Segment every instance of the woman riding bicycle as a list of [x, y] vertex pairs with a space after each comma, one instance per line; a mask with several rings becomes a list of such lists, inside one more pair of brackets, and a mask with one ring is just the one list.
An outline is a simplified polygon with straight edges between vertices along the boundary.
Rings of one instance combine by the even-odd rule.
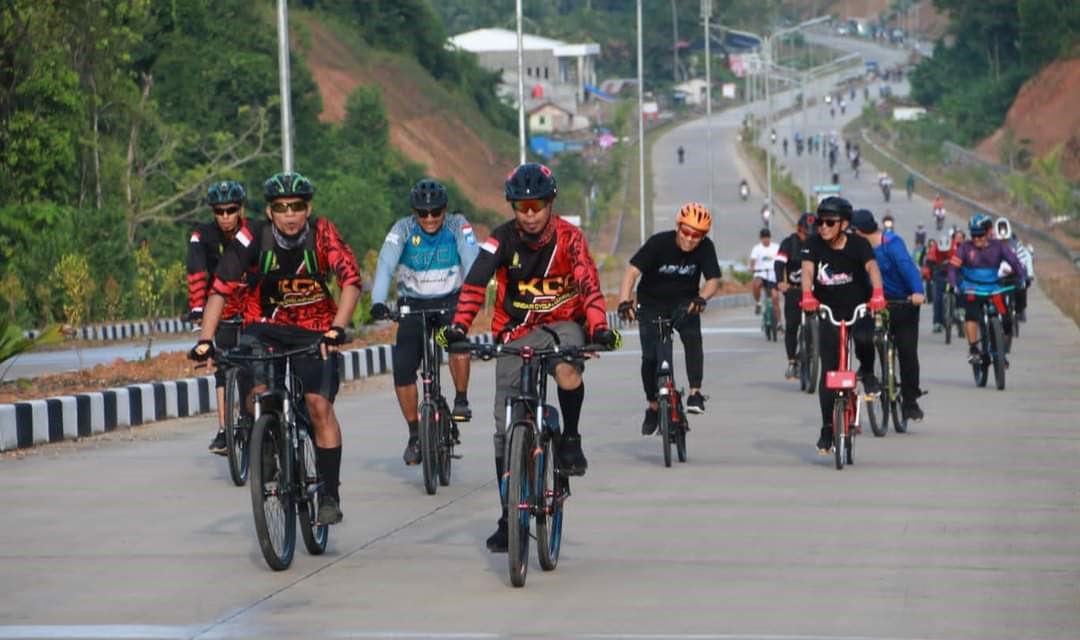
[[[650, 435], [658, 428], [656, 360], [657, 325], [652, 321], [661, 315], [684, 309], [686, 313], [675, 325], [683, 344], [690, 392], [687, 402], [687, 412], [704, 414], [704, 398], [700, 391], [703, 379], [704, 363], [700, 316], [708, 300], [720, 289], [721, 275], [714, 244], [706, 235], [711, 227], [711, 215], [704, 205], [690, 201], [681, 207], [676, 218], [676, 230], [655, 233], [631, 258], [620, 288], [618, 312], [625, 319], [638, 319], [642, 352], [641, 377], [648, 405], [642, 425], [642, 435]], [[639, 309], [635, 309], [632, 293], [636, 282]]]

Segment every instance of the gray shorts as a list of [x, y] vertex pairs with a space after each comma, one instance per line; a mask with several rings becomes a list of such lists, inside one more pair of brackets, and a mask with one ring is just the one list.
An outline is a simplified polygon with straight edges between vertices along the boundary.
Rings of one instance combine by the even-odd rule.
[[[520, 394], [520, 376], [521, 358], [506, 356], [496, 359], [496, 387], [494, 409], [497, 455], [499, 442], [505, 434], [506, 429], [508, 408], [506, 404], [506, 399]], [[557, 343], [563, 346], [581, 346], [585, 344], [585, 334], [581, 325], [571, 320], [540, 326], [522, 337], [507, 344], [511, 346], [531, 346], [539, 348], [549, 347]], [[580, 373], [584, 368], [583, 362], [575, 365]], [[554, 367], [548, 372], [554, 377]]]

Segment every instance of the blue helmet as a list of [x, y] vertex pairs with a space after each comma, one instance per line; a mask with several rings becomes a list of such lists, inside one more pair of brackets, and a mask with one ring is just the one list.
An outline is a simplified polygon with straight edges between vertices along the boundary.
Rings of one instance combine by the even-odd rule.
[[243, 204], [246, 194], [243, 185], [237, 181], [225, 180], [224, 181], [216, 182], [211, 185], [208, 190], [206, 200], [208, 205], [213, 206], [224, 204], [234, 203]]
[[977, 212], [970, 218], [969, 225], [969, 232], [972, 237], [988, 234], [993, 227], [993, 219], [988, 215], [981, 212]]

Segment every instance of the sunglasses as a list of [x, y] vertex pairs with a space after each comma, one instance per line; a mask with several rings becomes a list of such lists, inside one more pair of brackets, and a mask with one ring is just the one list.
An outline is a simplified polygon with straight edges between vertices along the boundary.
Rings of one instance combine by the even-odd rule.
[[691, 240], [699, 240], [703, 238], [705, 234], [699, 231], [694, 230], [682, 224], [679, 228], [679, 233], [685, 237]]
[[227, 207], [219, 208], [214, 208], [213, 212], [215, 216], [220, 216], [231, 215], [235, 214], [239, 211], [241, 207], [235, 205]]
[[841, 220], [833, 218], [827, 219], [818, 218], [814, 221], [815, 226], [825, 226], [831, 228], [840, 224]]
[[425, 210], [419, 209], [415, 209], [413, 210], [416, 216], [421, 219], [428, 218], [436, 218], [441, 216], [446, 211], [443, 207], [438, 209]]
[[529, 199], [525, 200], [512, 201], [512, 207], [515, 212], [524, 213], [531, 211], [538, 212], [542, 211], [548, 205], [548, 201], [541, 199]]
[[306, 201], [294, 201], [292, 202], [275, 202], [269, 205], [272, 212], [277, 213], [284, 213], [288, 210], [299, 213], [307, 210], [309, 205]]

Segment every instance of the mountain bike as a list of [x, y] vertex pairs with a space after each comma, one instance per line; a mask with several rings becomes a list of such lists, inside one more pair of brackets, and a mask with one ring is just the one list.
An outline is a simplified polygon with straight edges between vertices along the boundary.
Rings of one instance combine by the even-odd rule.
[[[313, 555], [323, 554], [328, 541], [328, 526], [317, 522], [318, 500], [324, 488], [317, 469], [312, 422], [308, 414], [300, 381], [293, 373], [293, 357], [319, 355], [319, 342], [301, 348], [279, 352], [264, 348], [254, 349], [250, 355], [234, 352], [222, 355], [220, 359], [234, 366], [258, 367], [269, 383], [267, 390], [255, 396], [255, 417], [250, 440], [250, 456], [257, 462], [250, 468], [250, 488], [256, 534], [264, 560], [275, 571], [287, 570], [294, 556], [297, 520], [305, 547]], [[336, 358], [325, 360], [325, 366], [336, 366]]]
[[[237, 486], [243, 486], [248, 479], [250, 458], [249, 444], [253, 418], [243, 408], [246, 384], [242, 384], [240, 373], [243, 368], [235, 366], [221, 366], [225, 371], [224, 402], [224, 428], [226, 442], [228, 463], [231, 481]], [[232, 319], [227, 319], [220, 322], [217, 334], [221, 335], [223, 331], [233, 332], [235, 336], [231, 344], [236, 344], [241, 328], [241, 321]]]
[[451, 313], [449, 308], [423, 309], [413, 309], [407, 305], [400, 305], [394, 317], [395, 322], [410, 316], [420, 316], [423, 328], [423, 345], [421, 371], [423, 392], [419, 407], [419, 428], [418, 432], [421, 455], [424, 486], [427, 494], [434, 495], [437, 491], [437, 486], [449, 486], [452, 462], [455, 457], [454, 447], [458, 442], [458, 430], [451, 418], [451, 412], [441, 390], [440, 376], [442, 360], [442, 350], [435, 343], [435, 334], [439, 319]]
[[[989, 295], [981, 295], [981, 312], [977, 320], [980, 334], [979, 345], [981, 357], [980, 362], [972, 364], [974, 380], [978, 387], [985, 387], [988, 381], [989, 369], [993, 368], [996, 387], [999, 391], [1005, 389], [1005, 372], [1008, 365], [1005, 356], [1006, 340], [1002, 320], [1002, 316], [1007, 312], [1003, 294], [1007, 290], [1003, 289]], [[975, 296], [969, 292], [968, 296]]]
[[776, 306], [773, 303], [772, 292], [775, 288], [775, 283], [764, 280], [762, 290], [764, 301], [762, 311], [762, 330], [766, 337], [767, 341], [777, 341], [778, 337]]
[[819, 317], [839, 328], [839, 364], [837, 370], [825, 372], [825, 388], [836, 393], [836, 397], [833, 407], [833, 449], [836, 467], [839, 471], [846, 464], [853, 464], [854, 437], [860, 432], [861, 409], [863, 404], [857, 390], [856, 372], [850, 368], [850, 359], [854, 341], [850, 329], [859, 319], [867, 314], [867, 305], [864, 303], [857, 306], [850, 320], [836, 320], [830, 308], [825, 304], [820, 305]]
[[879, 395], [881, 403], [881, 417], [880, 424], [876, 421], [871, 422], [872, 431], [876, 437], [884, 437], [888, 432], [890, 417], [896, 433], [906, 433], [908, 420], [903, 415], [901, 409], [901, 396], [899, 360], [895, 339], [891, 326], [890, 308], [912, 304], [905, 300], [890, 300], [887, 307], [875, 316], [874, 341], [881, 391]]
[[954, 328], [956, 328], [958, 336], [962, 335], [962, 324], [958, 325], [956, 319], [957, 309], [955, 292], [950, 285], [946, 284], [942, 301], [942, 317], [944, 326], [945, 344], [950, 345]]
[[558, 410], [547, 402], [548, 369], [558, 362], [580, 362], [588, 358], [588, 353], [607, 350], [600, 345], [542, 347], [499, 345], [460, 345], [452, 345], [452, 352], [468, 350], [485, 360], [495, 357], [515, 356], [521, 359], [519, 395], [506, 398], [506, 410], [508, 419], [507, 448], [508, 471], [500, 483], [500, 494], [508, 512], [508, 564], [511, 583], [516, 587], [524, 586], [527, 574], [530, 533], [530, 522], [535, 521], [538, 558], [541, 568], [547, 572], [556, 568], [561, 547], [564, 502], [570, 495], [569, 476], [562, 473], [557, 456], [561, 431]]
[[661, 436], [663, 457], [665, 467], [670, 467], [672, 463], [671, 448], [674, 444], [679, 462], [687, 462], [686, 436], [689, 426], [682, 400], [684, 395], [683, 390], [676, 387], [674, 371], [673, 333], [675, 325], [688, 315], [687, 309], [680, 306], [669, 313], [660, 315], [651, 321], [657, 325], [656, 357], [657, 367], [657, 406], [658, 432]]
[[808, 394], [813, 394], [817, 389], [820, 365], [819, 352], [819, 336], [820, 328], [818, 316], [814, 314], [807, 314], [803, 312], [798, 332], [797, 347], [797, 359], [799, 370], [800, 388]]

